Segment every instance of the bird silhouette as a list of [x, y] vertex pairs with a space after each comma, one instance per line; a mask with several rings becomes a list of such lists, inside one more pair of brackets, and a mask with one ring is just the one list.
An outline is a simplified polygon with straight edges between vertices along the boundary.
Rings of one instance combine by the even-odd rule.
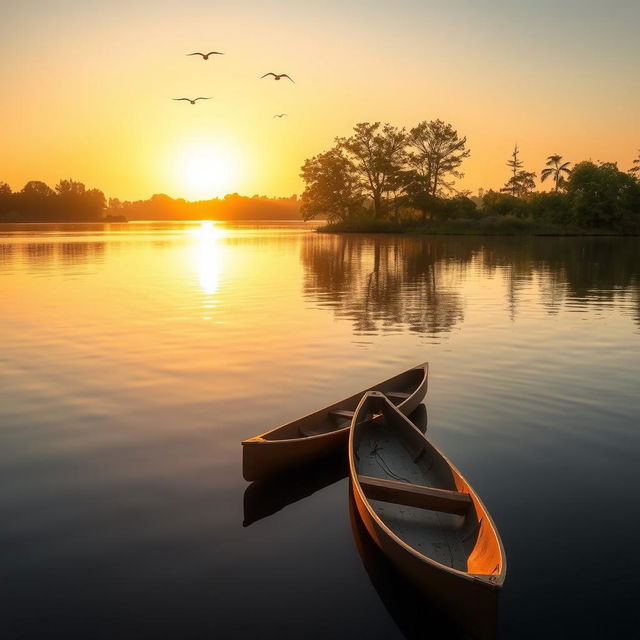
[[276, 74], [272, 72], [270, 72], [265, 74], [260, 78], [264, 78], [270, 75], [274, 77], [274, 80], [278, 81], [282, 78], [285, 77], [294, 82], [292, 78], [289, 75], [285, 74]]
[[224, 55], [224, 53], [215, 51], [212, 51], [208, 53], [196, 52], [185, 55], [190, 56], [192, 56], [197, 55], [202, 56], [203, 60], [208, 60], [210, 55]]
[[174, 99], [172, 100], [179, 101], [187, 101], [191, 103], [189, 104], [195, 105], [197, 100], [204, 100], [213, 99], [210, 97], [200, 97], [193, 99], [192, 99], [184, 97], [182, 98]]
[[276, 118], [281, 118], [287, 116], [286, 112], [281, 114], [277, 114], [272, 117]]

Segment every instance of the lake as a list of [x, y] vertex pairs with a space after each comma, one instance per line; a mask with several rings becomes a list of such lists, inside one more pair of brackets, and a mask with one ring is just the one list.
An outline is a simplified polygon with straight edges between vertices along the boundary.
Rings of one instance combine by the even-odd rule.
[[0, 225], [0, 306], [2, 313], [0, 363], [0, 615], [3, 639], [309, 638], [459, 638], [460, 634], [384, 565], [351, 524], [348, 481], [340, 464], [302, 472], [274, 492], [249, 490], [241, 474], [241, 440], [330, 403], [421, 362], [430, 361], [427, 434], [461, 470], [484, 501], [499, 528], [506, 549], [508, 572], [500, 607], [500, 638], [638, 638], [639, 563], [634, 550], [640, 538], [638, 491], [640, 484], [640, 238], [512, 238], [319, 235], [304, 223], [261, 224], [161, 223], [98, 225]]

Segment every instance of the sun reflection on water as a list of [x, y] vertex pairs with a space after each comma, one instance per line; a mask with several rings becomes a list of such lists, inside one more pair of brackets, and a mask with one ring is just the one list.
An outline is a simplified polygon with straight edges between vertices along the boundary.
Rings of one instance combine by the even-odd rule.
[[[205, 295], [203, 301], [203, 309], [210, 310], [216, 307], [217, 301], [215, 297], [220, 285], [220, 277], [223, 269], [222, 248], [219, 241], [225, 234], [224, 230], [211, 221], [202, 221], [199, 227], [195, 229], [194, 234], [198, 240], [195, 246], [196, 265], [200, 287]], [[205, 319], [210, 319], [210, 316], [204, 316]]]

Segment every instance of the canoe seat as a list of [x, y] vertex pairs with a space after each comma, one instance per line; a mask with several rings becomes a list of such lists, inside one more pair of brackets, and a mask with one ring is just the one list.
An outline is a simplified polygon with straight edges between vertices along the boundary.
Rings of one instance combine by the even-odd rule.
[[367, 476], [358, 476], [360, 484], [367, 498], [381, 501], [448, 513], [464, 515], [472, 504], [472, 500], [469, 494], [448, 490], [429, 487], [392, 480]]
[[387, 397], [393, 400], [404, 400], [410, 397], [410, 393], [400, 392], [391, 391], [386, 393]]

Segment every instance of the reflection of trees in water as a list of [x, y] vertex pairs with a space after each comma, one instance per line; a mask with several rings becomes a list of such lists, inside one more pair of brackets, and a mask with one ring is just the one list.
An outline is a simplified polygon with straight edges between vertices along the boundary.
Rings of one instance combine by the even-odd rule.
[[[536, 237], [532, 238], [493, 238], [484, 240], [483, 267], [489, 271], [499, 268], [507, 269], [510, 280], [521, 283], [533, 277], [538, 278], [543, 296], [543, 303], [549, 312], [557, 312], [564, 303], [576, 306], [622, 306], [623, 297], [635, 305], [637, 323], [640, 310], [640, 239], [632, 237]], [[518, 304], [516, 291], [514, 304]]]
[[448, 252], [446, 244], [432, 244], [427, 239], [386, 237], [367, 238], [348, 236], [312, 236], [302, 246], [302, 260], [305, 267], [304, 295], [318, 299], [322, 305], [335, 309], [337, 315], [351, 319], [357, 332], [373, 332], [392, 328], [401, 324], [416, 332], [433, 333], [450, 330], [463, 316], [462, 300], [455, 287], [459, 269], [470, 262], [472, 254], [468, 252]]
[[77, 242], [29, 242], [18, 244], [0, 243], [0, 265], [12, 266], [15, 262], [21, 259], [30, 270], [38, 270], [50, 268], [51, 264], [77, 265], [104, 259], [105, 243], [97, 241], [87, 242], [75, 241]]
[[538, 286], [543, 304], [549, 314], [557, 313], [565, 304], [576, 307], [615, 306], [626, 312], [632, 308], [636, 323], [640, 326], [640, 240], [636, 238], [602, 237], [549, 237], [513, 238], [382, 236], [378, 237], [317, 235], [302, 244], [302, 261], [305, 268], [305, 295], [334, 310], [338, 316], [352, 319], [357, 332], [375, 332], [401, 325], [419, 333], [435, 333], [449, 330], [463, 319], [463, 302], [458, 292], [459, 286], [472, 265], [487, 277], [501, 274], [505, 277], [506, 302], [512, 320], [517, 313], [521, 291], [533, 283]]

